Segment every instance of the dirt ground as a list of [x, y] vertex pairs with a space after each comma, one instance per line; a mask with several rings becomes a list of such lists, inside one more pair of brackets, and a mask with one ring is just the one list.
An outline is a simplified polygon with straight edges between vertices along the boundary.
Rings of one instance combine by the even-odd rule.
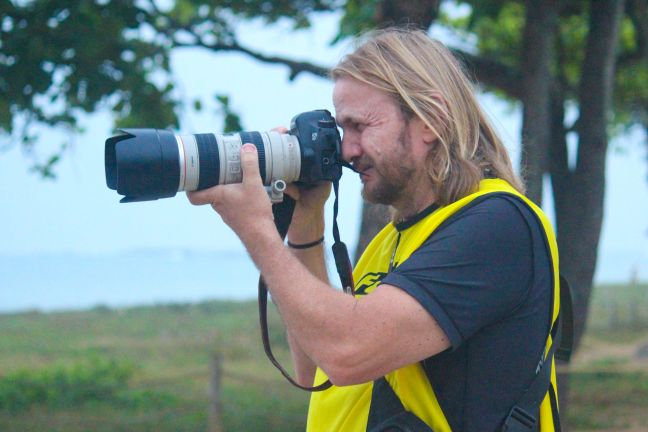
[[612, 367], [616, 370], [629, 372], [634, 371], [641, 371], [648, 372], [648, 335], [637, 339], [625, 342], [617, 341], [612, 342], [600, 339], [588, 338], [584, 339], [579, 349], [574, 356], [571, 363], [571, 370], [589, 370], [600, 368]]

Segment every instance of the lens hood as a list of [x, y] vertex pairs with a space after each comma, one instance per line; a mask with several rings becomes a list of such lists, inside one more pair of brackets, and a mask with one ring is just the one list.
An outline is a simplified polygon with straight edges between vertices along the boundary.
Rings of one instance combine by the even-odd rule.
[[178, 190], [180, 172], [179, 167], [179, 154], [175, 135], [170, 131], [154, 129], [122, 129], [120, 134], [107, 139], [105, 143], [105, 169], [107, 186], [125, 197], [120, 202], [128, 202], [152, 200], [174, 196]]

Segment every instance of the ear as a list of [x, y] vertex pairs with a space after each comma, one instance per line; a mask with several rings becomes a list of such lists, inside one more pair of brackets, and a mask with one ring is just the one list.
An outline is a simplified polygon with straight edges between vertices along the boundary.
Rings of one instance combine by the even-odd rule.
[[429, 145], [430, 145], [437, 141], [439, 137], [436, 131], [432, 129], [429, 125], [425, 123], [421, 120], [422, 126], [422, 138], [425, 143]]
[[431, 145], [437, 141], [438, 137], [437, 132], [429, 125], [425, 123], [422, 119], [416, 117], [409, 120], [410, 126], [410, 133], [412, 137], [415, 137], [426, 145], [426, 147]]
[[428, 101], [435, 107], [436, 119], [428, 119], [427, 123], [420, 119], [420, 135], [425, 144], [429, 146], [437, 142], [439, 138], [440, 134], [444, 133], [445, 128], [448, 127], [448, 123], [449, 111], [445, 99], [441, 93], [437, 91], [433, 91], [429, 96], [432, 100]]

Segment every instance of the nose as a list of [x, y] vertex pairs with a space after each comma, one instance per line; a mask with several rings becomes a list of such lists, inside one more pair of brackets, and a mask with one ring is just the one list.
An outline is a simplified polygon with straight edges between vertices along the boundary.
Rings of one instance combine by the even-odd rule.
[[362, 154], [362, 150], [357, 137], [354, 137], [352, 133], [344, 133], [342, 139], [341, 147], [343, 159], [349, 162], [351, 162]]

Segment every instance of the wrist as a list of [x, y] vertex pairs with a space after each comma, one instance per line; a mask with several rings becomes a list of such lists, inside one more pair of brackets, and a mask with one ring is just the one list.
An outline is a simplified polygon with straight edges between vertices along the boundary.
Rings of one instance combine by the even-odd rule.
[[288, 230], [287, 237], [288, 242], [294, 244], [306, 244], [318, 240], [324, 236], [324, 220], [323, 211], [318, 215], [312, 215], [309, 217], [294, 217]]
[[324, 242], [324, 236], [322, 235], [321, 237], [313, 241], [306, 243], [301, 243], [297, 244], [292, 242], [288, 239], [287, 244], [290, 248], [295, 249], [300, 249], [300, 250], [313, 248], [318, 246]]
[[303, 205], [298, 201], [296, 204], [293, 214], [292, 220], [303, 220], [307, 221], [318, 220], [322, 220], [323, 222], [325, 210], [323, 205], [315, 206], [307, 206]]
[[258, 225], [253, 229], [246, 230], [245, 233], [238, 233], [241, 240], [251, 256], [256, 252], [276, 248], [278, 244], [282, 244], [281, 238], [273, 222], [262, 226]]

